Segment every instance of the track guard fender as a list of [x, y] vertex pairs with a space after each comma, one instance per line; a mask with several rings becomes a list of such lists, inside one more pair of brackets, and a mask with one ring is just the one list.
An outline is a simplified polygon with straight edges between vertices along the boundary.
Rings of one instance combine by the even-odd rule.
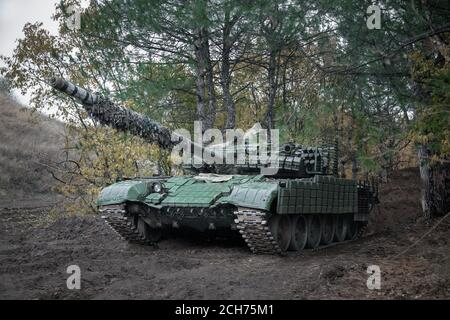
[[130, 180], [126, 180], [113, 184], [102, 189], [97, 199], [97, 205], [100, 206], [118, 204], [123, 203], [127, 201], [143, 201], [149, 193], [147, 182], [142, 181]]
[[272, 205], [273, 201], [277, 199], [278, 191], [278, 183], [262, 182], [256, 182], [254, 183], [247, 183], [240, 185], [234, 186], [232, 191], [230, 195], [227, 200], [227, 202], [236, 206], [250, 208], [266, 210], [270, 210]]

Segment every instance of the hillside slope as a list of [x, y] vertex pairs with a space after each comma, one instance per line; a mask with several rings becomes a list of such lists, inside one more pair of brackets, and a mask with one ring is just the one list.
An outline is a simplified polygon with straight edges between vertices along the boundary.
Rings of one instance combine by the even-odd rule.
[[50, 192], [51, 188], [55, 181], [51, 176], [42, 163], [42, 159], [54, 159], [64, 144], [64, 124], [58, 121], [52, 120], [45, 116], [40, 114], [33, 114], [27, 109], [20, 105], [11, 98], [1, 94], [0, 96], [0, 201], [4, 201], [11, 198], [15, 199], [30, 198], [37, 195]]

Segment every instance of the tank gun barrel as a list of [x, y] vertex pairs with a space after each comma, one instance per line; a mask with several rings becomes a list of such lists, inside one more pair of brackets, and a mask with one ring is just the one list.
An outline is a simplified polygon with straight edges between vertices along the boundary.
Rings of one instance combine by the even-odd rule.
[[50, 83], [52, 87], [60, 91], [76, 98], [82, 104], [91, 106], [97, 103], [99, 99], [97, 95], [92, 93], [85, 89], [78, 86], [67, 80], [60, 78], [55, 78], [50, 79]]
[[149, 117], [113, 103], [108, 99], [80, 87], [65, 79], [55, 77], [50, 80], [50, 85], [54, 88], [77, 99], [92, 118], [100, 122], [101, 124], [109, 126], [119, 131], [128, 132], [134, 135], [139, 136], [148, 142], [152, 143], [156, 143], [161, 147], [165, 149], [172, 149], [177, 142], [171, 140], [171, 130], [163, 126]]

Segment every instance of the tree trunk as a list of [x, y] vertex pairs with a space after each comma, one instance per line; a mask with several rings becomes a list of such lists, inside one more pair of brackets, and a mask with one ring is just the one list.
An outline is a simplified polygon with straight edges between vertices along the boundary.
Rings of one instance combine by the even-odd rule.
[[275, 100], [278, 87], [277, 71], [276, 52], [272, 51], [270, 54], [268, 71], [268, 75], [269, 91], [268, 95], [267, 116], [266, 114], [267, 121], [267, 125], [268, 129], [273, 129], [275, 126], [275, 110], [274, 112], [275, 106]]
[[227, 116], [225, 125], [225, 129], [231, 129], [235, 127], [235, 120], [236, 116], [235, 105], [230, 89], [231, 82], [230, 65], [230, 54], [232, 45], [230, 37], [231, 30], [232, 24], [231, 24], [229, 11], [225, 11], [225, 24], [223, 30], [223, 34], [222, 38], [223, 42], [222, 51], [221, 79], [220, 80], [222, 88], [223, 93], [224, 105], [227, 112]]
[[418, 152], [420, 175], [422, 183], [422, 187], [421, 200], [423, 212], [425, 218], [429, 218], [444, 215], [450, 212], [450, 166], [447, 162], [432, 164], [430, 164], [430, 159], [432, 155], [429, 149], [424, 145], [420, 145]]
[[208, 109], [206, 117], [206, 122], [205, 126], [206, 126], [205, 130], [213, 127], [214, 125], [216, 114], [216, 108], [217, 102], [215, 89], [214, 82], [214, 72], [210, 54], [209, 36], [206, 30], [205, 35], [203, 39], [203, 47], [205, 60], [206, 70], [206, 79], [208, 95]]
[[197, 36], [194, 42], [196, 65], [195, 74], [196, 72], [196, 85], [197, 107], [197, 120], [202, 122], [202, 129], [205, 130], [212, 128], [215, 120], [216, 108], [216, 96], [214, 87], [213, 70], [210, 59], [208, 35], [206, 29], [203, 28], [198, 31]]
[[204, 122], [205, 120], [205, 71], [206, 73], [205, 67], [202, 47], [203, 43], [201, 36], [201, 32], [199, 32], [198, 37], [194, 42], [195, 48], [195, 53], [196, 63], [195, 67], [196, 85], [196, 97], [197, 101], [196, 116], [196, 120]]

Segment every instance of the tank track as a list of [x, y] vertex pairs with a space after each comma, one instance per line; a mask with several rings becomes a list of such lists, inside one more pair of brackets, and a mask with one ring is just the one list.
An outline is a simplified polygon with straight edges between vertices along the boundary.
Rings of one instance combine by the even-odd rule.
[[140, 234], [137, 229], [126, 215], [126, 210], [124, 206], [108, 206], [110, 207], [100, 208], [99, 211], [102, 215], [101, 217], [103, 218], [108, 226], [123, 239], [131, 243], [143, 245], [152, 245], [153, 243]]
[[[260, 210], [244, 208], [240, 208], [233, 213], [238, 217], [234, 221], [242, 237], [251, 251], [256, 254], [283, 254], [269, 228], [267, 213]], [[336, 242], [326, 245], [322, 245], [314, 249], [314, 251], [328, 248], [334, 246], [354, 241], [360, 238], [364, 233], [367, 227], [367, 224], [362, 224], [358, 230], [355, 238], [351, 240], [347, 240], [340, 242]]]
[[233, 212], [238, 218], [234, 220], [239, 232], [249, 248], [254, 253], [277, 254], [281, 254], [282, 252], [270, 230], [268, 223], [268, 218], [266, 213], [260, 210], [239, 208], [238, 211]]
[[[269, 217], [267, 213], [261, 210], [244, 208], [240, 208], [233, 213], [236, 215], [235, 223], [238, 230], [251, 252], [257, 254], [276, 254], [281, 255], [283, 253], [269, 227], [268, 222]], [[109, 206], [98, 209], [102, 217], [110, 228], [123, 239], [131, 243], [143, 245], [155, 245], [150, 241], [140, 234], [132, 222], [130, 217], [127, 217], [127, 213], [124, 206]], [[318, 250], [353, 241], [361, 237], [367, 227], [364, 224], [358, 231], [357, 236], [352, 240], [348, 240], [318, 247], [313, 250]]]

